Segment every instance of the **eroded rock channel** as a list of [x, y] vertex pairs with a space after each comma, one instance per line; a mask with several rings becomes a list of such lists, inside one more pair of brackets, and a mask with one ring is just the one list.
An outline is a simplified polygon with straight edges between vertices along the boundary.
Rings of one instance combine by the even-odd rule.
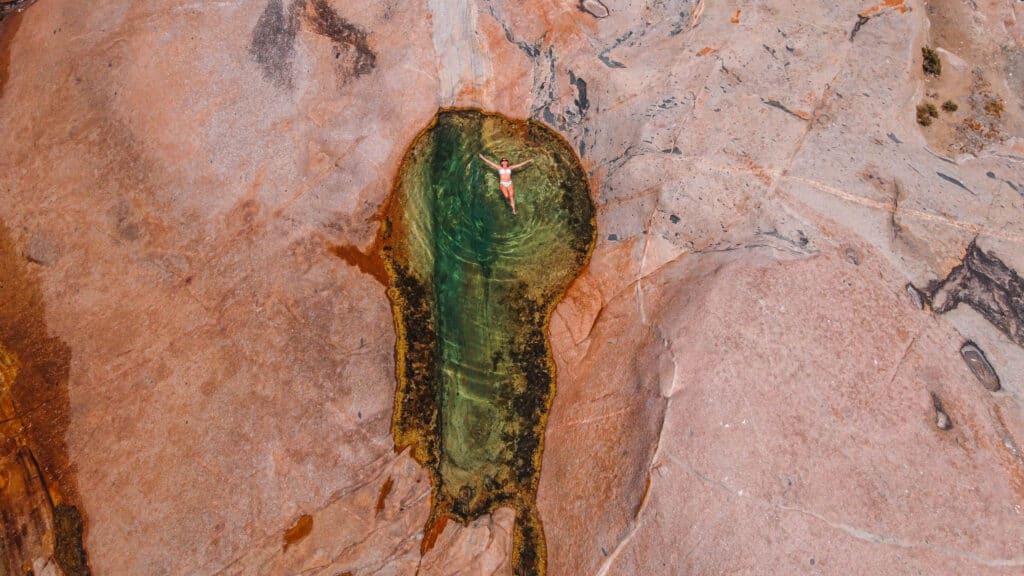
[[[546, 561], [543, 532], [535, 504], [546, 418], [555, 387], [555, 369], [546, 333], [550, 314], [563, 293], [586, 264], [595, 238], [594, 209], [583, 169], [568, 143], [547, 127], [532, 121], [519, 121], [475, 110], [442, 111], [412, 144], [402, 164], [381, 232], [381, 253], [387, 265], [397, 335], [397, 388], [393, 426], [396, 448], [412, 447], [413, 456], [430, 470], [433, 483], [432, 511], [425, 530], [423, 549], [428, 550], [448, 519], [466, 522], [504, 506], [516, 509], [513, 561], [516, 574], [544, 574]], [[519, 215], [513, 216], [498, 189], [498, 174], [477, 158], [479, 152], [496, 159], [507, 156], [513, 163], [532, 158], [534, 162], [514, 175]]]

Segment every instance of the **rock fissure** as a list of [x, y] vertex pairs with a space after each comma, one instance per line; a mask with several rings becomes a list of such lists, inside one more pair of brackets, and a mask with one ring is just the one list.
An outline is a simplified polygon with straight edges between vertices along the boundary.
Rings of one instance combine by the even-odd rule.
[[843, 523], [830, 520], [823, 515], [813, 511], [800, 508], [775, 504], [774, 508], [784, 511], [800, 513], [816, 519], [837, 530], [855, 539], [875, 544], [905, 548], [911, 548], [922, 549], [957, 558], [976, 564], [992, 567], [1015, 567], [1024, 566], [1024, 556], [1005, 558], [994, 558], [982, 556], [975, 553], [951, 547], [895, 537], [860, 528]]
[[731, 497], [746, 498], [766, 507], [785, 512], [793, 512], [811, 517], [855, 539], [875, 544], [904, 548], [921, 549], [964, 560], [976, 564], [991, 567], [1015, 567], [1024, 566], [1024, 556], [1002, 558], [985, 556], [953, 547], [906, 539], [884, 534], [832, 520], [820, 513], [800, 507], [779, 504], [753, 495], [743, 490], [737, 490], [718, 480], [712, 478], [701, 472], [690, 463], [670, 454], [669, 459], [686, 469], [689, 473], [708, 486], [726, 493]]

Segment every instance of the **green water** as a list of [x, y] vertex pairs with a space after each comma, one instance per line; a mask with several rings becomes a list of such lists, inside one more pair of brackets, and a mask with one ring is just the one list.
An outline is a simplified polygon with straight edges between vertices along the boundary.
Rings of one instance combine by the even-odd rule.
[[[382, 233], [382, 251], [392, 279], [390, 289], [398, 330], [398, 388], [393, 429], [398, 447], [413, 446], [413, 454], [432, 471], [434, 486], [432, 522], [444, 516], [465, 522], [503, 505], [517, 509], [516, 561], [518, 573], [544, 573], [544, 541], [534, 504], [546, 415], [554, 389], [554, 370], [546, 335], [549, 312], [585, 264], [594, 238], [593, 209], [584, 172], [569, 145], [544, 125], [466, 110], [440, 112], [434, 125], [416, 138], [403, 163]], [[476, 157], [479, 152], [495, 160], [506, 156], [513, 164], [532, 158], [533, 163], [513, 173], [518, 213], [514, 216], [499, 190], [498, 173]]]

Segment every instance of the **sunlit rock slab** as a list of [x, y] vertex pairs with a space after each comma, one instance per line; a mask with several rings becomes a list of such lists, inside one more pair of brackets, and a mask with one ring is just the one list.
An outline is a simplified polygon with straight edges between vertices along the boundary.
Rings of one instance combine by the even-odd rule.
[[[979, 2], [967, 14], [954, 2], [812, 3], [776, 0], [750, 5], [715, 2], [605, 2], [603, 19], [568, 2], [447, 1], [347, 4], [337, 2], [83, 3], [51, 0], [33, 5], [0, 41], [0, 190], [4, 224], [41, 287], [48, 331], [70, 348], [68, 457], [75, 464], [91, 565], [96, 573], [215, 574], [240, 561], [274, 574], [319, 566], [357, 575], [508, 570], [508, 510], [466, 527], [451, 523], [422, 562], [414, 550], [429, 504], [413, 496], [416, 472], [396, 463], [388, 430], [394, 391], [394, 336], [384, 288], [375, 277], [332, 256], [328, 244], [369, 248], [404, 150], [441, 106], [475, 106], [547, 122], [573, 143], [590, 175], [600, 234], [592, 262], [552, 317], [551, 338], [559, 374], [538, 498], [554, 574], [807, 571], [1012, 573], [1020, 568], [1021, 349], [970, 307], [939, 315], [912, 306], [904, 286], [945, 278], [973, 240], [1020, 272], [1024, 204], [1019, 99], [1022, 12], [1019, 3]], [[998, 138], [956, 138], [974, 91], [1004, 99]], [[1004, 391], [985, 391], [958, 357], [966, 339], [976, 342], [1002, 377]], [[962, 109], [925, 129], [914, 123], [917, 103], [957, 98]], [[946, 55], [947, 80], [924, 79], [919, 49], [928, 43]], [[361, 536], [340, 518], [364, 519], [365, 535], [393, 534], [347, 557], [340, 550]], [[284, 534], [306, 514], [314, 520], [308, 536], [283, 550]], [[939, 431], [931, 393], [938, 394], [953, 428]], [[389, 475], [396, 495], [376, 517], [377, 500]], [[407, 515], [386, 507], [416, 501]], [[989, 89], [969, 78], [978, 66]]]

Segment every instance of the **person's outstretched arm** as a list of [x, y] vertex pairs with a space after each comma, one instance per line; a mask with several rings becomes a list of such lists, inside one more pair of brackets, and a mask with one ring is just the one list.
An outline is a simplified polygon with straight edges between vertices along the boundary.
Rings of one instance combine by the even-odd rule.
[[501, 167], [496, 163], [483, 156], [482, 153], [477, 154], [482, 160], [493, 168], [498, 169]]
[[534, 159], [530, 159], [523, 162], [513, 165], [510, 166], [511, 169], [517, 169], [526, 165], [532, 162], [533, 160]]

